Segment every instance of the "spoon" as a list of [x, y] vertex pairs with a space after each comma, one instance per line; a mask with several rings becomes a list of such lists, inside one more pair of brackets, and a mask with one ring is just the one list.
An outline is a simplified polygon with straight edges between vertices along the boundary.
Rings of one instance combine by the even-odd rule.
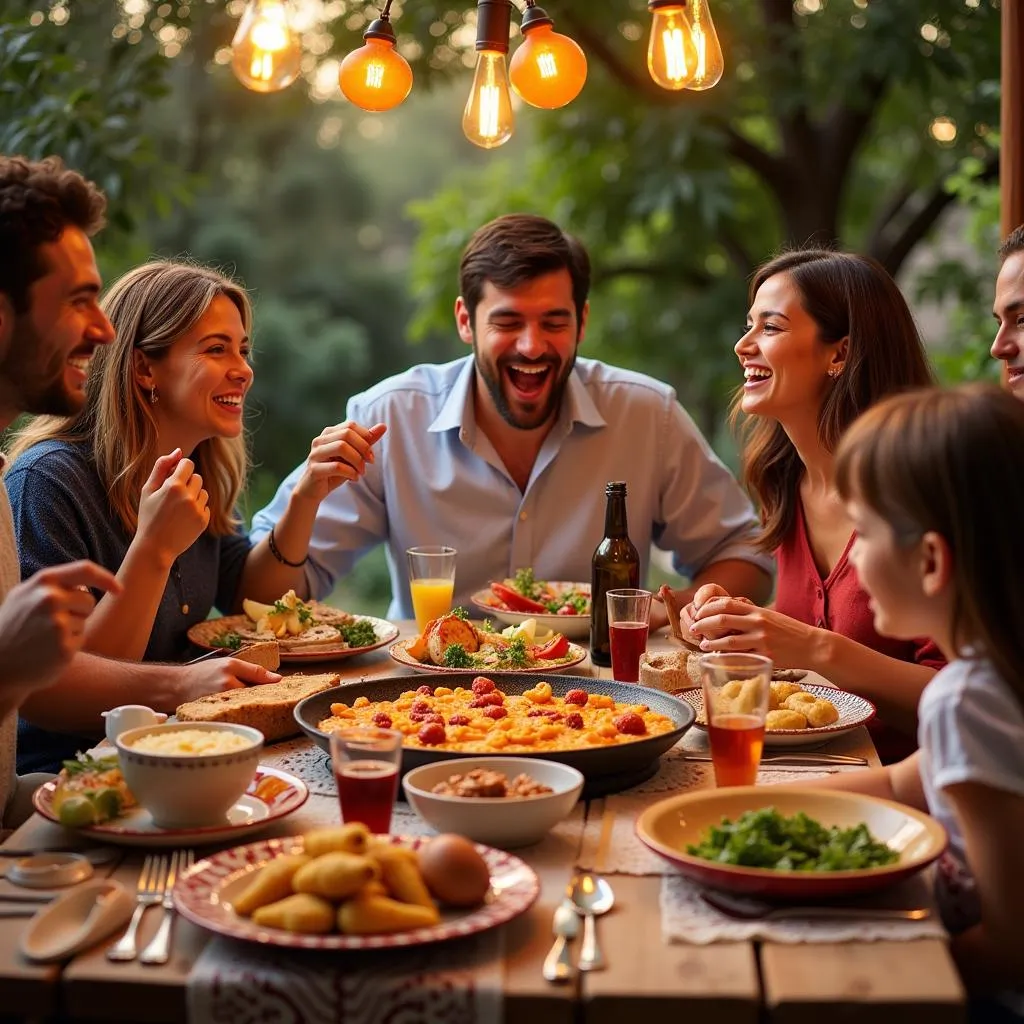
[[556, 937], [553, 945], [543, 964], [543, 977], [549, 981], [566, 981], [571, 977], [572, 971], [569, 943], [576, 935], [579, 927], [579, 918], [572, 903], [567, 898], [556, 909], [553, 920], [553, 932]]
[[869, 918], [895, 920], [924, 920], [930, 917], [930, 912], [927, 908], [905, 909], [859, 906], [844, 907], [828, 906], [778, 906], [756, 899], [717, 892], [704, 891], [699, 894], [704, 901], [727, 916], [742, 920], [751, 920], [789, 918]]
[[610, 910], [614, 902], [614, 894], [609, 884], [598, 876], [586, 873], [573, 876], [568, 889], [568, 895], [574, 904], [577, 913], [584, 917], [584, 929], [582, 946], [578, 966], [581, 971], [597, 970], [606, 966], [597, 941], [595, 917]]

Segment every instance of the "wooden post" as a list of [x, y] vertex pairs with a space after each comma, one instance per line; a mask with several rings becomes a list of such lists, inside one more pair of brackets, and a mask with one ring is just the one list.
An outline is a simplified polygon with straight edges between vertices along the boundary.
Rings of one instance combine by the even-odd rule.
[[1001, 234], [1004, 239], [1015, 227], [1024, 223], [1024, 70], [1020, 63], [1024, 55], [1024, 2], [1020, 0], [1003, 0], [1001, 7], [1001, 139], [1000, 166], [1001, 200]]

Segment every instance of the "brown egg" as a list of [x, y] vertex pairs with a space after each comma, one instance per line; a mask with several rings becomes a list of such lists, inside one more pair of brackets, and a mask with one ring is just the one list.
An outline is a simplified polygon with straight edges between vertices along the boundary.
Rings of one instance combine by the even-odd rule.
[[430, 840], [419, 849], [418, 856], [421, 874], [432, 894], [443, 903], [455, 906], [472, 907], [482, 903], [490, 886], [489, 867], [470, 841], [456, 834], [441, 834]]

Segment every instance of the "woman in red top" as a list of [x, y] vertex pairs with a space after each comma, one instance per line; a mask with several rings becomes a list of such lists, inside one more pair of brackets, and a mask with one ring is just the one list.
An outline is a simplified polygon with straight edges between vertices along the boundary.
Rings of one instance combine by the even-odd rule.
[[877, 635], [868, 599], [847, 559], [854, 529], [834, 484], [833, 453], [840, 437], [860, 412], [890, 393], [935, 383], [914, 320], [895, 282], [877, 262], [855, 254], [803, 249], [783, 254], [761, 267], [753, 278], [747, 329], [735, 348], [744, 372], [744, 385], [734, 405], [734, 417], [744, 413], [743, 481], [760, 502], [764, 527], [763, 546], [778, 557], [778, 584], [773, 608], [761, 608], [709, 585], [680, 616], [705, 651], [756, 651], [770, 655], [777, 665], [813, 669], [840, 687], [873, 700], [888, 725], [875, 727], [875, 742], [884, 761], [903, 756], [914, 748], [917, 702], [927, 682], [944, 660], [931, 641], [903, 642]]

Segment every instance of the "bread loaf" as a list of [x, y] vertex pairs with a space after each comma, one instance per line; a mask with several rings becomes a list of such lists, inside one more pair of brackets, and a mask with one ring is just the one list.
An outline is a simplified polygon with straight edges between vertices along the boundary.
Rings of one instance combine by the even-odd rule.
[[337, 685], [340, 677], [336, 674], [327, 673], [316, 675], [293, 675], [277, 683], [260, 685], [210, 694], [179, 706], [175, 713], [179, 722], [223, 722], [250, 726], [260, 730], [269, 743], [300, 732], [293, 715], [293, 709], [300, 700]]

